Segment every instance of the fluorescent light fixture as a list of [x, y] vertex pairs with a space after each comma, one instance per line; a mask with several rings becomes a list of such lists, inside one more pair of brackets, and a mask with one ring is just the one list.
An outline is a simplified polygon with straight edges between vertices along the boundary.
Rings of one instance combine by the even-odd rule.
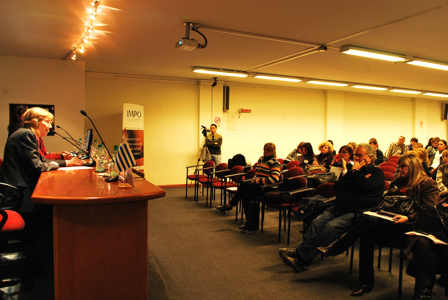
[[351, 86], [354, 88], [363, 89], [372, 90], [376, 90], [383, 91], [388, 89], [384, 87], [371, 86], [369, 85], [363, 85], [358, 84]]
[[448, 71], [448, 65], [446, 64], [439, 63], [426, 60], [416, 59], [408, 62], [406, 63], [409, 64], [422, 67], [430, 68], [439, 70]]
[[204, 74], [219, 75], [224, 76], [237, 77], [244, 78], [248, 77], [248, 74], [246, 73], [238, 72], [223, 70], [210, 69], [200, 68], [194, 68], [192, 72]]
[[348, 84], [347, 83], [333, 82], [326, 81], [314, 80], [309, 80], [311, 81], [307, 81], [307, 83], [312, 84], [320, 85], [337, 86], [341, 87], [348, 86]]
[[255, 78], [269, 80], [281, 81], [290, 82], [301, 82], [302, 80], [295, 78], [284, 77], [276, 76], [260, 75], [256, 75]]
[[344, 54], [359, 56], [374, 59], [387, 61], [392, 62], [402, 62], [406, 61], [406, 58], [402, 55], [375, 50], [367, 49], [354, 46], [344, 46], [339, 50]]
[[422, 94], [420, 93], [422, 92], [413, 90], [399, 89], [391, 89], [390, 92], [400, 93], [411, 94]]
[[448, 94], [437, 93], [431, 92], [427, 92], [422, 95], [428, 96], [439, 97], [445, 98], [448, 98]]

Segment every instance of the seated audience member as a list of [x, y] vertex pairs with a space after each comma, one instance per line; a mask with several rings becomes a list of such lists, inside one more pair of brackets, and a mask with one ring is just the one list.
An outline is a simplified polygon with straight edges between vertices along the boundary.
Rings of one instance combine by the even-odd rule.
[[440, 196], [444, 198], [448, 197], [448, 150], [444, 150], [442, 153], [442, 163], [438, 169], [437, 172], [436, 181], [438, 189], [440, 193]]
[[298, 161], [300, 160], [302, 155], [301, 150], [302, 145], [303, 147], [304, 142], [300, 142], [296, 148], [290, 152], [286, 158], [287, 161]]
[[[333, 141], [329, 139], [330, 140], [327, 140], [331, 145], [333, 148], [334, 149], [334, 142]], [[333, 150], [332, 154], [333, 152], [333, 156], [336, 155], [336, 151], [334, 150]]]
[[[431, 239], [420, 236], [409, 236], [409, 248], [412, 254], [407, 270], [407, 273], [415, 278], [414, 296], [413, 299], [418, 300], [427, 300], [432, 299], [432, 291], [435, 281], [436, 274], [441, 273], [445, 274], [448, 267], [448, 250], [447, 246], [434, 243]], [[417, 231], [421, 230], [423, 232], [431, 234], [440, 240], [448, 243], [447, 225], [442, 222], [439, 216], [429, 209], [423, 211], [420, 218], [420, 223], [416, 224]], [[448, 204], [444, 203], [440, 205], [444, 208], [442, 209], [447, 209]]]
[[422, 217], [428, 213], [434, 212], [433, 206], [439, 202], [439, 195], [436, 184], [431, 178], [427, 176], [420, 161], [414, 153], [410, 152], [400, 157], [399, 162], [399, 177], [391, 183], [391, 187], [388, 193], [397, 192], [404, 192], [411, 200], [413, 204], [407, 216], [401, 215], [396, 215], [393, 219], [393, 223], [385, 222], [380, 219], [367, 217], [358, 225], [357, 230], [361, 231], [360, 248], [359, 272], [360, 288], [352, 292], [351, 296], [360, 296], [371, 291], [374, 285], [374, 259], [373, 254], [375, 242], [383, 243], [388, 242], [392, 242], [397, 246], [402, 248], [407, 245], [407, 239], [404, 233], [414, 228], [419, 228], [422, 224]]
[[305, 232], [303, 236], [303, 241], [296, 249], [290, 248], [280, 248], [279, 253], [284, 262], [290, 266], [297, 272], [301, 272], [306, 270], [306, 266], [310, 265], [316, 255], [320, 253], [316, 248], [319, 247], [325, 247], [350, 229], [356, 220], [360, 216], [359, 212], [377, 205], [382, 197], [384, 189], [384, 175], [382, 171], [373, 165], [375, 158], [375, 150], [369, 144], [360, 144], [357, 148], [354, 155], [354, 162], [352, 170], [344, 169], [339, 179], [335, 184], [336, 196], [335, 206], [328, 208], [314, 220]]
[[266, 143], [263, 148], [264, 152], [263, 156], [258, 161], [255, 168], [256, 168], [255, 176], [246, 182], [242, 182], [238, 189], [236, 194], [227, 206], [218, 206], [217, 209], [221, 211], [231, 210], [240, 200], [243, 202], [243, 206], [246, 217], [246, 224], [242, 227], [242, 231], [249, 232], [253, 232], [258, 230], [259, 222], [259, 197], [263, 195], [263, 191], [262, 186], [264, 185], [275, 184], [279, 182], [281, 170], [280, 164], [276, 157], [276, 148], [274, 143]]
[[427, 150], [422, 148], [418, 148], [412, 151], [412, 152], [416, 154], [417, 158], [419, 159], [422, 164], [423, 168], [425, 172], [428, 176], [431, 176], [431, 173], [429, 167], [429, 160]]
[[301, 150], [302, 156], [300, 160], [300, 167], [306, 170], [308, 166], [312, 166], [315, 162], [315, 157], [312, 145], [311, 144], [311, 143], [306, 142], [301, 146]]
[[430, 167], [431, 173], [434, 174], [441, 163], [442, 152], [447, 148], [447, 143], [445, 140], [441, 139], [439, 139], [437, 150], [435, 153], [432, 163]]
[[346, 144], [348, 145], [348, 146], [352, 148], [353, 152], [355, 151], [357, 147], [357, 143], [355, 142], [350, 142]]
[[406, 151], [405, 138], [404, 136], [400, 136], [397, 142], [398, 143], [391, 143], [386, 153], [387, 160], [393, 156], [398, 156], [403, 155]]
[[369, 144], [376, 150], [376, 159], [374, 164], [377, 165], [378, 165], [384, 161], [384, 157], [383, 152], [377, 147], [379, 147], [376, 138], [372, 138], [369, 140]]
[[346, 145], [343, 145], [339, 150], [338, 154], [335, 155], [330, 165], [330, 172], [332, 167], [336, 167], [344, 169], [346, 169], [350, 171], [353, 165], [353, 152], [352, 148]]
[[328, 171], [330, 164], [332, 161], [334, 155], [333, 154], [334, 150], [332, 144], [329, 142], [324, 142], [319, 145], [319, 149], [320, 153], [316, 156], [317, 162], [322, 166]]
[[414, 138], [411, 138], [410, 143], [407, 147], [407, 151], [412, 151], [416, 149], [417, 147], [418, 149], [418, 139], [416, 137], [412, 137]]
[[429, 165], [432, 165], [435, 155], [436, 154], [439, 142], [439, 137], [435, 137], [431, 138], [431, 144], [426, 146], [427, 152], [428, 150], [428, 155], [430, 163]]

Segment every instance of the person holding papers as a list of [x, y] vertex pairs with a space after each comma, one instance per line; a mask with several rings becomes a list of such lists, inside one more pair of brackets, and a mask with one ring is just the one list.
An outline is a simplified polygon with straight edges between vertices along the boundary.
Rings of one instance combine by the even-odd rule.
[[[353, 291], [351, 296], [360, 296], [371, 291], [374, 285], [373, 251], [375, 242], [393, 242], [400, 247], [406, 247], [408, 240], [404, 233], [414, 229], [427, 230], [431, 222], [427, 222], [428, 216], [435, 217], [434, 206], [438, 204], [440, 200], [439, 193], [435, 182], [426, 174], [420, 161], [415, 153], [410, 152], [401, 156], [399, 160], [399, 177], [392, 183], [388, 193], [401, 193], [407, 195], [411, 200], [413, 205], [408, 215], [395, 215], [390, 222], [382, 219], [373, 219], [370, 217], [366, 217], [364, 222], [359, 226], [361, 234], [360, 249], [359, 272], [360, 288]], [[415, 299], [428, 299], [420, 297], [422, 290], [418, 284], [416, 284]]]

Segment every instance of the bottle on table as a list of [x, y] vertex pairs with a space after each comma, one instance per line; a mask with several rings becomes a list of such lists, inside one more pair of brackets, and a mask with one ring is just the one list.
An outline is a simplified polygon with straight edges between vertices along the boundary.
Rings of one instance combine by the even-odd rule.
[[96, 153], [96, 172], [105, 172], [106, 170], [107, 162], [106, 158], [107, 158], [106, 152], [103, 144], [98, 144], [97, 150]]

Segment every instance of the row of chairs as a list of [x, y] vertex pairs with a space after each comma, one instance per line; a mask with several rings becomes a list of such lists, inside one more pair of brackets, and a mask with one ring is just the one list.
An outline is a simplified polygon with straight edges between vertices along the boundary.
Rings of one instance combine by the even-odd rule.
[[[305, 198], [316, 191], [323, 190], [316, 186], [309, 178], [320, 174], [305, 174], [304, 170], [300, 168], [298, 162], [293, 161], [284, 165], [281, 183], [274, 185], [267, 185], [263, 187], [265, 194], [261, 201], [261, 231], [264, 231], [264, 222], [265, 210], [269, 209], [274, 210], [278, 210], [279, 214], [278, 221], [278, 238], [281, 242], [282, 227], [283, 225], [283, 231], [287, 231], [287, 242], [289, 245], [290, 239], [290, 231], [292, 215], [300, 215], [301, 209], [309, 201]], [[254, 176], [256, 170], [252, 167], [235, 166], [229, 169], [226, 164], [220, 164], [215, 167], [211, 161], [206, 163], [189, 166], [186, 167], [186, 184], [185, 197], [188, 198], [188, 188], [193, 182], [194, 190], [193, 200], [199, 201], [199, 193], [202, 189], [202, 196], [205, 197], [207, 206], [212, 207], [215, 199], [216, 190], [220, 191], [221, 205], [225, 205], [230, 195], [235, 193], [240, 183]], [[243, 215], [241, 204], [240, 202], [235, 211], [235, 221], [238, 221], [238, 215]]]
[[[270, 190], [266, 192], [261, 203], [261, 231], [263, 231], [264, 217], [265, 210], [269, 208], [278, 210], [279, 214], [278, 219], [278, 240], [281, 241], [282, 225], [283, 231], [287, 231], [287, 242], [289, 245], [290, 239], [290, 231], [292, 215], [303, 215], [307, 213], [301, 210], [306, 202], [310, 192], [324, 195], [329, 203], [334, 199], [334, 191], [333, 187], [334, 183], [328, 183], [317, 185], [311, 185], [313, 174], [306, 174], [294, 161], [285, 166], [282, 183], [274, 187], [270, 187]], [[228, 169], [226, 164], [220, 164], [215, 168], [212, 163], [207, 162], [201, 165], [187, 166], [186, 193], [186, 198], [188, 198], [188, 181], [194, 181], [195, 191], [194, 199], [198, 201], [199, 186], [202, 185], [202, 189], [207, 188], [206, 202], [211, 208], [214, 198], [216, 189], [221, 190], [221, 204], [226, 203], [227, 195], [236, 191], [240, 182], [252, 176], [251, 172], [242, 168]], [[389, 247], [389, 262], [388, 271], [392, 273], [392, 259], [394, 255], [393, 250], [399, 248], [398, 292], [398, 298], [401, 299], [402, 295], [402, 286], [404, 263], [404, 250], [393, 245], [378, 245], [378, 255], [377, 268], [381, 269], [382, 248]], [[386, 191], [389, 187], [391, 182], [397, 174], [399, 156], [395, 156], [377, 166], [384, 172]], [[353, 269], [353, 258], [355, 249], [352, 245], [350, 259], [350, 273]], [[238, 211], [242, 214], [241, 206], [236, 209], [236, 216], [235, 220], [238, 220]], [[190, 168], [194, 168], [194, 174], [188, 174]], [[308, 221], [310, 222], [315, 215], [310, 215]], [[303, 218], [305, 227], [307, 222], [305, 216]], [[325, 207], [325, 199], [321, 208]], [[448, 294], [448, 288], [444, 292]]]

